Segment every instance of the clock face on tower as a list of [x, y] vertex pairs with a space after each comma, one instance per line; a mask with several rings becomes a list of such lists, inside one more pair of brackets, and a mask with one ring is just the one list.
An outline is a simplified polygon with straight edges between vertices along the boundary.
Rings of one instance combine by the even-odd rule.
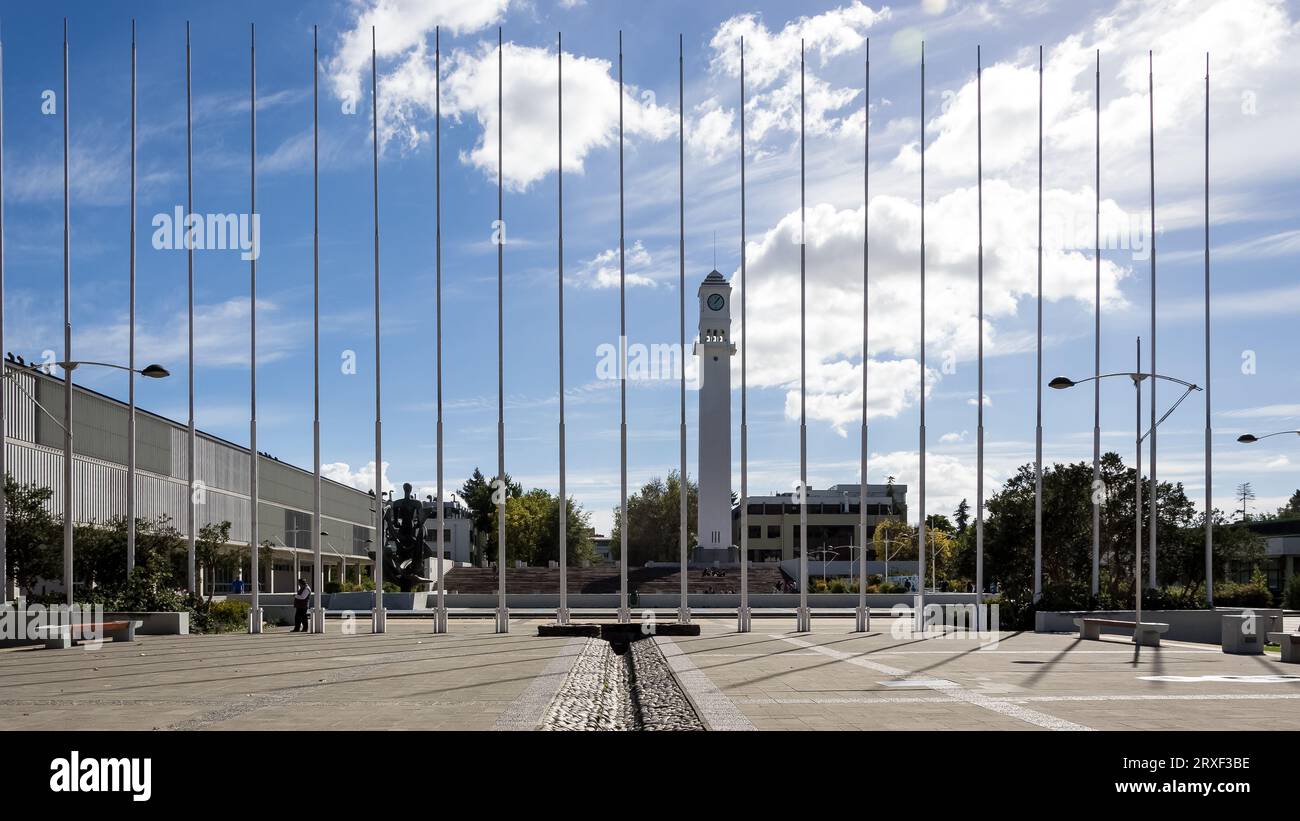
[[722, 309], [724, 304], [724, 297], [720, 294], [715, 293], [709, 296], [706, 303], [711, 310], [717, 311]]

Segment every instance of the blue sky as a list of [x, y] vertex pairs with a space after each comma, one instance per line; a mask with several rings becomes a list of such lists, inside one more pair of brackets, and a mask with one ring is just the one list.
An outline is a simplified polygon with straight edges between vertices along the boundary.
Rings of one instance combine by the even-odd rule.
[[[747, 39], [750, 482], [754, 493], [791, 489], [798, 475], [798, 40], [806, 41], [808, 98], [809, 476], [814, 486], [857, 481], [861, 365], [862, 134], [865, 39], [871, 37], [871, 455], [868, 479], [915, 483], [918, 398], [920, 40], [926, 41], [929, 510], [945, 512], [974, 493], [976, 397], [974, 68], [977, 44], [984, 57], [987, 487], [1033, 458], [1038, 44], [1045, 46], [1044, 377], [1092, 373], [1093, 52], [1102, 51], [1102, 209], [1119, 242], [1103, 254], [1102, 372], [1132, 368], [1134, 337], [1150, 335], [1146, 51], [1155, 50], [1159, 372], [1202, 383], [1203, 55], [1211, 53], [1215, 505], [1229, 510], [1237, 483], [1253, 482], [1261, 510], [1278, 506], [1300, 483], [1300, 452], [1284, 437], [1246, 449], [1236, 435], [1299, 427], [1300, 401], [1293, 362], [1297, 256], [1297, 27], [1295, 6], [1269, 0], [1114, 2], [674, 3], [363, 0], [296, 4], [8, 3], [3, 10], [7, 349], [33, 360], [61, 347], [61, 116], [42, 114], [42, 92], [61, 89], [62, 17], [70, 21], [74, 355], [126, 361], [130, 23], [137, 18], [139, 55], [138, 358], [168, 365], [174, 378], [139, 384], [140, 406], [185, 419], [185, 252], [151, 247], [152, 219], [185, 203], [184, 22], [192, 23], [196, 213], [248, 212], [248, 23], [258, 24], [259, 447], [288, 462], [311, 466], [311, 25], [321, 27], [322, 439], [328, 474], [368, 488], [374, 474], [369, 25], [377, 25], [381, 122], [380, 193], [385, 459], [388, 482], [434, 486], [433, 26], [442, 23], [446, 478], [453, 489], [477, 466], [493, 473], [496, 453], [496, 158], [496, 25], [505, 28], [506, 469], [528, 486], [557, 486], [555, 33], [564, 32], [568, 487], [605, 530], [618, 497], [618, 383], [598, 378], [599, 346], [617, 342], [617, 146], [617, 39], [624, 30], [629, 342], [677, 341], [677, 33], [685, 43], [687, 325], [694, 328], [694, 288], [712, 266], [735, 276], [740, 252], [737, 40]], [[196, 252], [197, 425], [236, 442], [248, 441], [248, 266], [234, 250]], [[632, 486], [676, 468], [678, 387], [673, 375], [629, 385], [629, 469]], [[1161, 426], [1159, 474], [1203, 498], [1203, 395], [1196, 395]], [[1090, 459], [1092, 391], [1044, 392], [1045, 459]], [[1132, 460], [1132, 391], [1118, 379], [1102, 388], [1103, 445]], [[98, 390], [125, 397], [121, 375], [83, 371], [78, 378]], [[695, 473], [695, 392], [688, 394], [690, 473]]]

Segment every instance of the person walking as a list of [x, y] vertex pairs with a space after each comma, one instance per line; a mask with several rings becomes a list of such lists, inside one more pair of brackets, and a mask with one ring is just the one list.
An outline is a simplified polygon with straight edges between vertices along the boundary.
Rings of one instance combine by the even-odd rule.
[[295, 618], [294, 629], [290, 632], [309, 632], [308, 609], [310, 599], [313, 591], [304, 579], [299, 579], [297, 591], [294, 598]]

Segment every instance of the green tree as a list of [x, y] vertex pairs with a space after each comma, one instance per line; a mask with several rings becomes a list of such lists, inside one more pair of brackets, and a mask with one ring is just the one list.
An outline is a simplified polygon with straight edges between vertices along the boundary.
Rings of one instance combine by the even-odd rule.
[[872, 537], [877, 559], [881, 561], [915, 561], [918, 554], [915, 528], [900, 519], [890, 518], [879, 522], [874, 529]]
[[18, 484], [7, 472], [4, 477], [4, 488], [6, 511], [7, 582], [13, 580], [20, 588], [29, 589], [43, 578], [58, 578], [63, 574], [59, 550], [60, 530], [48, 507], [53, 494], [51, 489], [31, 484]]
[[[195, 539], [195, 558], [196, 566], [201, 569], [209, 585], [209, 591], [215, 590], [214, 583], [218, 572], [223, 569], [232, 570], [238, 563], [238, 557], [232, 552], [224, 549], [229, 540], [231, 521], [222, 522], [205, 524], [198, 532]], [[209, 600], [213, 597], [210, 591]]]
[[[507, 552], [509, 561], [521, 560], [531, 566], [540, 566], [550, 561], [558, 561], [560, 501], [558, 497], [543, 489], [534, 489], [520, 496], [506, 499]], [[575, 566], [594, 561], [595, 554], [589, 515], [571, 496], [567, 507], [566, 538], [567, 562]]]
[[[667, 481], [654, 477], [628, 499], [628, 558], [630, 566], [640, 566], [649, 561], [666, 561], [679, 559], [680, 553], [680, 509], [681, 481], [678, 471], [669, 472]], [[696, 545], [697, 535], [692, 529], [696, 524], [698, 505], [698, 485], [686, 477], [687, 501], [688, 545]], [[621, 511], [615, 507], [613, 528], [611, 534], [611, 556], [616, 560], [620, 558], [623, 518]]]
[[[1043, 473], [1043, 593], [1058, 591], [1064, 598], [1061, 605], [1088, 606], [1092, 548], [1092, 464], [1080, 462], [1046, 466]], [[985, 529], [985, 583], [996, 581], [1012, 595], [1028, 596], [1033, 587], [1034, 551], [1034, 466], [1027, 463], [988, 499]], [[1135, 472], [1124, 465], [1118, 454], [1111, 452], [1101, 457], [1101, 485], [1097, 492], [1101, 510], [1100, 533], [1101, 584], [1103, 597], [1117, 604], [1130, 600], [1133, 588], [1135, 518], [1134, 503]], [[1193, 589], [1204, 584], [1204, 521], [1179, 483], [1161, 482], [1158, 486], [1159, 583], [1164, 586], [1175, 584]], [[1214, 515], [1216, 567], [1262, 555], [1262, 542], [1243, 527], [1229, 527], [1217, 510]], [[1149, 483], [1143, 478], [1143, 500], [1140, 524], [1143, 535], [1144, 584], [1150, 516]]]
[[942, 514], [930, 514], [926, 519], [926, 525], [927, 531], [935, 531], [947, 534], [954, 534], [956, 530], [948, 517]]
[[954, 512], [954, 519], [956, 527], [956, 534], [961, 535], [965, 533], [970, 520], [970, 506], [964, 497], [958, 505]]
[[[495, 533], [497, 516], [497, 507], [493, 500], [495, 477], [486, 477], [477, 466], [472, 475], [461, 487], [460, 496], [470, 513], [478, 548], [481, 552], [490, 535]], [[506, 473], [505, 479], [506, 489], [506, 499], [521, 497], [523, 487]]]
[[1277, 514], [1277, 518], [1289, 519], [1292, 518], [1300, 518], [1300, 489], [1297, 489], [1288, 500], [1286, 505], [1278, 509]]

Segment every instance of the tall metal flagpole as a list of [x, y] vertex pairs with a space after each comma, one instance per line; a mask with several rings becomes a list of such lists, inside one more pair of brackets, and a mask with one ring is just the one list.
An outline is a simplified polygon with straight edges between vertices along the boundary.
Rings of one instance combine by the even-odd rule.
[[1035, 456], [1035, 514], [1034, 537], [1034, 581], [1033, 598], [1036, 602], [1042, 594], [1042, 353], [1042, 179], [1043, 157], [1043, 48], [1040, 44], [1039, 55], [1038, 159], [1037, 312], [1036, 399]]
[[[679, 341], [683, 362], [680, 378], [680, 410], [679, 433], [680, 450], [679, 491], [680, 565], [678, 624], [689, 624], [691, 620], [688, 599], [688, 506], [686, 419], [685, 333], [685, 270], [684, 247], [684, 54], [683, 35], [679, 34]], [[744, 112], [742, 107], [741, 117], [743, 129]]]
[[[3, 482], [7, 476], [6, 448], [4, 434], [7, 410], [4, 383], [0, 381], [0, 605], [9, 604], [9, 584], [7, 546], [7, 501]], [[3, 350], [4, 328], [4, 232], [3, 187], [3, 41], [0, 35], [0, 350]], [[4, 378], [4, 364], [0, 361], [0, 380]]]
[[[250, 380], [249, 513], [252, 599], [249, 617], [249, 632], [262, 633], [262, 623], [259, 594], [259, 543], [258, 512], [259, 506], [258, 483], [259, 456], [257, 448], [257, 404], [256, 395], [257, 373], [256, 348], [256, 254], [252, 254], [250, 261]], [[255, 24], [250, 24], [250, 219], [256, 215], [256, 79]]]
[[629, 520], [627, 506], [627, 426], [626, 403], [626, 330], [625, 295], [624, 179], [623, 67], [622, 34], [620, 30], [619, 35], [619, 247], [620, 273], [619, 302], [620, 332], [619, 338], [620, 366], [620, 510], [622, 519], [620, 531], [620, 592], [618, 614], [618, 622], [623, 623], [630, 621], [630, 611], [628, 605], [628, 536]]
[[1210, 81], [1209, 52], [1206, 56], [1205, 98], [1205, 110], [1204, 237], [1205, 353], [1205, 569], [1207, 604], [1213, 608], [1213, 512], [1212, 455], [1210, 353], [1211, 338], [1210, 303], [1209, 171]]
[[64, 369], [64, 435], [63, 492], [64, 579], [66, 604], [70, 607], [73, 603], [74, 591], [73, 546], [73, 472], [72, 419], [73, 373], [71, 368], [72, 356], [72, 335], [70, 311], [70, 210], [69, 187], [69, 48], [67, 34], [67, 21], [65, 17], [64, 21], [63, 66], [63, 201], [64, 209], [63, 252], [63, 308], [64, 330], [64, 361], [70, 365]]
[[920, 188], [920, 212], [921, 216], [920, 235], [920, 339], [919, 351], [920, 371], [919, 440], [919, 512], [918, 535], [918, 591], [914, 601], [914, 627], [919, 632], [924, 626], [924, 579], [926, 564], [926, 537], [925, 504], [926, 476], [925, 375], [925, 297], [926, 293], [925, 262], [925, 75], [924, 41], [921, 45], [920, 141], [921, 145]]
[[563, 142], [562, 33], [557, 33], [557, 133], [558, 137], [557, 158], [557, 258], [559, 417], [558, 444], [559, 456], [559, 533], [558, 546], [560, 601], [556, 616], [557, 624], [569, 624], [567, 589], [567, 522], [568, 506], [566, 486], [565, 388], [564, 367], [564, 290], [563, 159]]
[[978, 251], [977, 274], [977, 300], [979, 321], [977, 326], [978, 370], [977, 405], [977, 497], [975, 530], [976, 534], [976, 557], [975, 584], [977, 617], [983, 627], [983, 597], [984, 493], [984, 352], [983, 346], [984, 322], [983, 214], [982, 181], [982, 48], [977, 45], [977, 239]]
[[186, 26], [186, 53], [185, 62], [186, 84], [186, 157], [187, 191], [185, 235], [187, 263], [187, 344], [188, 354], [187, 377], [188, 414], [187, 429], [187, 491], [188, 495], [187, 514], [187, 556], [190, 575], [194, 577], [196, 560], [196, 508], [195, 487], [196, 431], [195, 427], [194, 378], [194, 241], [190, 219], [193, 208], [192, 127], [191, 71], [190, 64], [190, 28], [188, 20]]
[[[135, 484], [136, 480], [136, 420], [135, 395], [136, 273], [136, 183], [137, 149], [137, 62], [135, 22], [133, 18], [132, 23], [131, 67], [131, 96], [130, 205], [129, 294], [128, 395], [128, 455], [127, 478], [127, 568], [128, 578], [135, 568], [136, 514]], [[189, 566], [187, 578], [187, 589], [194, 591], [192, 566]]]
[[445, 505], [443, 477], [443, 394], [442, 349], [443, 319], [442, 302], [441, 231], [441, 178], [440, 55], [440, 26], [435, 28], [435, 264], [436, 276], [435, 299], [436, 321], [436, 402], [437, 406], [436, 429], [436, 464], [437, 502], [436, 516], [437, 538], [437, 598], [434, 622], [434, 633], [443, 633], [447, 632], [447, 614], [445, 604], [445, 586], [443, 565], [444, 555], [444, 531]]
[[746, 100], [744, 58], [744, 39], [740, 37], [740, 180], [741, 214], [740, 280], [741, 290], [741, 412], [740, 435], [741, 467], [741, 557], [740, 601], [737, 616], [737, 631], [743, 633], [750, 632], [750, 620], [748, 582], [749, 557], [748, 532], [747, 412], [747, 320], [746, 301], [747, 297], [746, 210], [745, 104]]
[[[1151, 308], [1150, 373], [1158, 374], [1156, 360], [1157, 303], [1156, 272], [1155, 198], [1154, 121], [1153, 82], [1153, 52], [1149, 50], [1149, 151], [1150, 173], [1150, 229], [1151, 253], [1150, 260], [1151, 282]], [[1150, 515], [1148, 585], [1152, 590], [1157, 587], [1157, 534], [1158, 512], [1156, 402], [1156, 378], [1151, 380], [1150, 433]]]
[[318, 103], [318, 26], [313, 25], [313, 351], [314, 359], [313, 382], [313, 524], [311, 545], [313, 553], [313, 632], [324, 633], [324, 611], [322, 601], [323, 573], [321, 547], [322, 517], [320, 414], [320, 330], [319, 307], [320, 284], [319, 279], [319, 150]]
[[[1142, 624], [1141, 609], [1142, 588], [1141, 584], [1142, 564], [1142, 459], [1141, 407], [1142, 395], [1140, 378], [1134, 378], [1136, 415], [1135, 434], [1135, 551], [1134, 580], [1135, 610], [1135, 621], [1138, 626]], [[1141, 342], [1138, 336], [1136, 343], [1136, 365], [1135, 372], [1141, 373]], [[1135, 629], [1134, 640], [1138, 636]]]
[[864, 197], [863, 283], [862, 374], [862, 402], [859, 509], [860, 515], [859, 536], [858, 604], [855, 616], [855, 629], [859, 632], [870, 630], [870, 612], [866, 602], [866, 585], [867, 579], [866, 564], [868, 472], [868, 367], [869, 287], [868, 283], [869, 257], [869, 150], [870, 41], [868, 37], [866, 44], [866, 57], [864, 69], [864, 158], [863, 175]]
[[377, 64], [374, 26], [372, 26], [372, 160], [374, 288], [375, 380], [375, 458], [374, 462], [375, 504], [375, 555], [373, 569], [375, 590], [372, 614], [372, 633], [383, 633], [386, 629], [386, 612], [383, 599], [383, 575], [386, 550], [384, 531], [384, 503], [382, 445], [381, 364], [380, 316], [381, 300], [379, 255], [380, 251], [379, 222], [377, 112]]
[[500, 26], [498, 32], [498, 186], [497, 251], [498, 273], [498, 331], [497, 335], [498, 361], [498, 488], [501, 500], [497, 507], [498, 541], [498, 604], [495, 629], [497, 633], [509, 633], [509, 619], [506, 596], [506, 499], [508, 491], [505, 469], [504, 382], [504, 323], [503, 319], [504, 267], [503, 255], [505, 238], [503, 210], [503, 35]]
[[1094, 296], [1094, 412], [1093, 445], [1092, 528], [1092, 551], [1091, 592], [1094, 597], [1099, 594], [1100, 568], [1100, 500], [1098, 495], [1101, 487], [1100, 466], [1100, 340], [1101, 334], [1100, 301], [1101, 244], [1100, 235], [1100, 57], [1097, 49], [1097, 64], [1095, 82], [1096, 117], [1095, 124], [1095, 217], [1094, 234], [1095, 239], [1094, 260], [1095, 271]]
[[808, 550], [807, 503], [806, 414], [806, 235], [805, 171], [804, 44], [801, 38], [800, 63], [800, 330], [800, 473], [799, 495], [800, 525], [799, 606], [796, 616], [796, 632], [808, 632], [811, 628], [808, 601], [808, 573], [807, 554]]

